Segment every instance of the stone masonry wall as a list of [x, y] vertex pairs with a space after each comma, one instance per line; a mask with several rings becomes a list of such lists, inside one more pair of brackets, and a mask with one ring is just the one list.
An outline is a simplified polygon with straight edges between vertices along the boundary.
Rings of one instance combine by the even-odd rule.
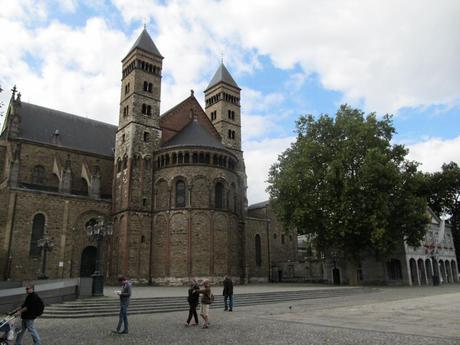
[[50, 278], [63, 278], [79, 276], [81, 253], [86, 246], [95, 244], [90, 242], [86, 234], [85, 225], [87, 221], [99, 215], [109, 216], [110, 212], [110, 203], [92, 200], [88, 198], [78, 197], [68, 197], [61, 195], [42, 192], [22, 191], [17, 191], [17, 199], [14, 219], [12, 239], [12, 262], [11, 275], [16, 279], [35, 279], [41, 272], [41, 257], [31, 257], [29, 253], [33, 219], [36, 214], [40, 213], [45, 214], [47, 235], [54, 240], [55, 246], [48, 255], [47, 264], [47, 273]]

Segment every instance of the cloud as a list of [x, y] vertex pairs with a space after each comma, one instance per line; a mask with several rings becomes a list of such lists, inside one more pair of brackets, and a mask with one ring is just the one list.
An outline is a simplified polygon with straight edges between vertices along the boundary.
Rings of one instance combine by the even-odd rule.
[[427, 172], [431, 172], [440, 171], [443, 164], [453, 161], [460, 164], [458, 147], [460, 146], [460, 136], [452, 139], [431, 138], [424, 141], [407, 146], [409, 150], [408, 158], [421, 163], [420, 170]]
[[258, 141], [246, 141], [243, 145], [247, 176], [248, 176], [248, 196], [249, 204], [263, 201], [268, 199], [268, 195], [265, 191], [267, 187], [268, 172], [271, 165], [275, 163], [279, 154], [286, 150], [295, 139], [295, 137], [286, 137], [284, 138], [275, 138]]
[[[403, 107], [414, 107], [435, 104], [460, 105], [458, 90], [460, 83], [460, 66], [457, 62], [460, 51], [460, 41], [454, 35], [459, 31], [457, 14], [460, 10], [460, 2], [454, 0], [438, 2], [423, 0], [415, 2], [354, 0], [345, 2], [339, 0], [319, 1], [292, 1], [258, 0], [249, 2], [242, 0], [209, 1], [205, 0], [185, 1], [172, 1], [165, 5], [156, 4], [144, 9], [140, 4], [144, 1], [116, 0], [116, 4], [127, 21], [143, 18], [149, 12], [160, 28], [160, 39], [163, 43], [172, 42], [177, 46], [184, 45], [189, 48], [192, 41], [195, 46], [220, 47], [230, 42], [234, 43], [230, 56], [244, 57], [242, 50], [268, 56], [277, 67], [285, 70], [299, 65], [306, 74], [317, 73], [324, 88], [343, 92], [345, 102], [353, 103], [362, 102], [367, 109], [383, 113], [393, 113]], [[238, 61], [239, 66], [251, 66], [247, 57], [246, 62]], [[187, 30], [191, 33], [184, 35], [180, 30]], [[204, 59], [197, 64], [206, 64]], [[192, 34], [196, 30], [200, 36]]]

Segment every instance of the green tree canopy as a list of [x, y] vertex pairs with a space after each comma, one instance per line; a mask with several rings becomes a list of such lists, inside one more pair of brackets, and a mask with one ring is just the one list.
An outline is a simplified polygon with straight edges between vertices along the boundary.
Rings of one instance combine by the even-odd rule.
[[417, 163], [406, 160], [407, 149], [400, 145], [392, 145], [391, 140], [395, 130], [392, 124], [392, 118], [388, 114], [379, 121], [374, 113], [365, 116], [361, 110], [342, 105], [334, 118], [324, 114], [317, 119], [310, 115], [301, 117], [297, 122], [297, 140], [283, 153], [279, 156], [278, 161], [270, 169], [268, 190], [276, 214], [287, 229], [296, 229], [300, 233], [315, 233], [318, 249], [327, 252], [332, 249], [351, 260], [358, 261], [363, 250], [372, 250], [377, 254], [383, 256], [387, 255], [405, 240], [409, 245], [418, 246], [425, 233], [428, 220], [426, 213], [426, 200], [422, 192], [425, 176], [417, 171]]
[[451, 162], [443, 165], [441, 171], [430, 174], [427, 174], [428, 179], [427, 186], [428, 204], [438, 216], [445, 214], [451, 216], [449, 222], [452, 227], [452, 233], [455, 247], [457, 250], [457, 258], [460, 258], [460, 175], [460, 167], [455, 162]]

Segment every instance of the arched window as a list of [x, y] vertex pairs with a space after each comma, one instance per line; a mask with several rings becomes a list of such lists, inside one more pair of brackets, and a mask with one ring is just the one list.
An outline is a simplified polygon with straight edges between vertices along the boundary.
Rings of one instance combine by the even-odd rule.
[[149, 83], [148, 86], [148, 92], [150, 92], [151, 94], [153, 86], [152, 83]]
[[185, 185], [184, 181], [180, 180], [179, 179], [176, 183], [176, 188], [175, 203], [176, 207], [185, 207], [186, 201], [185, 196], [186, 198], [186, 192]]
[[144, 81], [143, 88], [144, 91], [148, 91], [148, 82], [146, 81]]
[[256, 264], [259, 268], [262, 264], [261, 247], [261, 239], [259, 234], [258, 233], [255, 237], [255, 254]]
[[32, 256], [36, 257], [41, 255], [41, 247], [38, 247], [38, 240], [42, 239], [44, 235], [45, 229], [45, 216], [42, 214], [36, 214], [33, 220], [31, 239], [29, 253], [30, 256]]
[[224, 187], [222, 183], [218, 182], [215, 186], [215, 208], [218, 209], [222, 209], [223, 207], [223, 203]]
[[149, 104], [147, 107], [147, 113], [146, 111], [147, 115], [151, 116], [152, 112], [151, 114], [151, 107]]
[[35, 184], [41, 185], [44, 184], [45, 180], [45, 169], [44, 167], [40, 165], [36, 165], [33, 169], [32, 174], [32, 183]]

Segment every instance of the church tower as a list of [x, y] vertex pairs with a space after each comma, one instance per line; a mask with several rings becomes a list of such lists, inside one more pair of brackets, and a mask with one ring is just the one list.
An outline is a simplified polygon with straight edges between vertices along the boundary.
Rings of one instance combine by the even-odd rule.
[[163, 58], [145, 28], [122, 62], [122, 74], [119, 122], [116, 138], [113, 190], [113, 203], [114, 231], [110, 269], [110, 275], [115, 276], [121, 274], [126, 274], [130, 276], [149, 279], [149, 247], [148, 243], [151, 238], [151, 218], [153, 209], [152, 200], [153, 157], [154, 151], [158, 149], [161, 136], [160, 123], [161, 74]]
[[220, 135], [222, 140], [222, 144], [232, 151], [238, 158], [239, 161], [236, 169], [240, 179], [240, 187], [243, 192], [241, 199], [242, 203], [241, 206], [245, 211], [248, 207], [246, 194], [247, 188], [247, 178], [241, 143], [241, 118], [240, 101], [241, 89], [237, 84], [225, 66], [222, 61], [205, 91], [205, 110], [208, 117]]
[[222, 138], [222, 143], [228, 148], [234, 150], [241, 151], [241, 127], [240, 104], [240, 92], [241, 90], [234, 80], [225, 66], [222, 62], [214, 75], [205, 92], [205, 109], [207, 115]]

